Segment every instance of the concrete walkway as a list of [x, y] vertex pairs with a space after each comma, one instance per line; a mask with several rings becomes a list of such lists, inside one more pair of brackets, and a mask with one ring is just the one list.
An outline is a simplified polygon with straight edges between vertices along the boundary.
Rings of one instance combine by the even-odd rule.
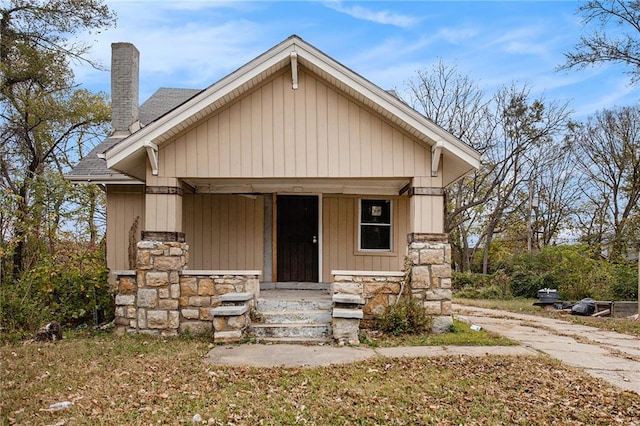
[[534, 356], [544, 353], [569, 365], [581, 368], [593, 376], [604, 380], [623, 389], [640, 393], [640, 338], [549, 318], [489, 309], [454, 305], [455, 317], [470, 324], [477, 325], [519, 342], [522, 346], [491, 347], [439, 346], [378, 348], [323, 345], [260, 344], [224, 345], [214, 347], [206, 357], [206, 361], [218, 365], [269, 367], [311, 367], [353, 362], [376, 357], [417, 357], [442, 356], [525, 355]]
[[569, 365], [581, 368], [594, 377], [601, 378], [614, 385], [640, 394], [640, 338], [565, 321], [533, 315], [520, 314], [497, 310], [458, 305], [454, 305], [455, 317], [463, 321], [477, 325], [521, 343], [524, 347], [547, 354]]
[[216, 346], [206, 355], [206, 361], [218, 365], [266, 367], [313, 367], [354, 362], [377, 357], [389, 357], [393, 358], [451, 356], [519, 355], [536, 356], [537, 352], [523, 346], [427, 346], [380, 348], [326, 345], [274, 344], [241, 344]]

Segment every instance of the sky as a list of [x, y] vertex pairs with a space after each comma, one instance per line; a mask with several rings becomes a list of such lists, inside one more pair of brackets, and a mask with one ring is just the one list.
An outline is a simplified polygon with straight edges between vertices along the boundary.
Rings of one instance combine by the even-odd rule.
[[[612, 64], [577, 70], [557, 71], [565, 59], [564, 53], [571, 51], [581, 36], [588, 33], [577, 12], [580, 2], [574, 1], [294, 1], [110, 1], [105, 2], [117, 15], [117, 27], [85, 38], [93, 46], [90, 57], [108, 68], [112, 42], [132, 42], [140, 51], [140, 99], [141, 103], [160, 87], [206, 88], [293, 34], [297, 35], [329, 56], [386, 90], [393, 89], [406, 99], [408, 81], [415, 80], [419, 69], [428, 71], [441, 62], [473, 80], [487, 95], [495, 94], [502, 86], [529, 87], [532, 96], [559, 103], [568, 103], [575, 119], [582, 120], [600, 110], [636, 104], [640, 98], [639, 86], [630, 86], [630, 79], [622, 66]], [[108, 71], [82, 66], [75, 69], [76, 81], [90, 90], [109, 92], [110, 78]]]

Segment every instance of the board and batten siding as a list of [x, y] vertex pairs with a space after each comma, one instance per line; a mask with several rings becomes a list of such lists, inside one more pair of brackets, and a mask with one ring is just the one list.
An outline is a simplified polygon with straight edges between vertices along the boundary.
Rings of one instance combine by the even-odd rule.
[[159, 147], [159, 176], [215, 178], [288, 177], [398, 177], [425, 176], [429, 174], [430, 150], [371, 111], [301, 68], [299, 75], [299, 89], [292, 91], [290, 70], [280, 74], [242, 98], [203, 121], [172, 141]]
[[145, 202], [144, 185], [106, 185], [106, 194], [107, 222], [106, 226], [107, 248], [107, 267], [112, 270], [122, 270], [135, 269], [135, 265], [129, 265], [129, 233], [137, 217], [139, 217], [135, 237], [138, 242], [141, 238], [141, 231], [144, 227], [145, 211]]
[[259, 196], [254, 199], [236, 195], [192, 194], [183, 194], [183, 225], [186, 241], [189, 245], [189, 269], [198, 270], [263, 270], [264, 203], [264, 196]]
[[[393, 202], [392, 237], [392, 252], [358, 252], [359, 198], [346, 196], [324, 194], [322, 202], [323, 208], [322, 220], [323, 230], [322, 238], [323, 260], [323, 277], [325, 281], [331, 279], [331, 270], [399, 271], [403, 270], [406, 251], [409, 222], [409, 200], [405, 197], [391, 197]], [[364, 198], [389, 198], [368, 196]]]

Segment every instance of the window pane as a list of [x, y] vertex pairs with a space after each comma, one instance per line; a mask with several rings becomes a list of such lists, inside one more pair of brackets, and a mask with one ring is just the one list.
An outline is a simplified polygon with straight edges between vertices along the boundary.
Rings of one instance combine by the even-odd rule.
[[361, 202], [361, 223], [372, 223], [391, 224], [391, 210], [390, 206], [391, 204], [390, 200], [367, 200], [363, 199]]
[[361, 249], [367, 250], [391, 250], [390, 239], [391, 226], [361, 225]]

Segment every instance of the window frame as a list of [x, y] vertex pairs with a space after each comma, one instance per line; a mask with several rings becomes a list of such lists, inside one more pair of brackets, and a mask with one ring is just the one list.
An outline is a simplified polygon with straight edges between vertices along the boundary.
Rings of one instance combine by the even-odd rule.
[[[358, 216], [357, 220], [358, 222], [357, 226], [358, 230], [357, 241], [358, 252], [367, 253], [393, 253], [394, 248], [393, 239], [394, 231], [393, 233], [394, 219], [394, 200], [390, 198], [358, 198]], [[380, 249], [362, 248], [362, 226], [375, 226], [384, 227], [389, 229], [389, 247]], [[389, 223], [372, 223], [362, 222], [362, 215], [363, 201], [383, 201], [389, 203]]]

